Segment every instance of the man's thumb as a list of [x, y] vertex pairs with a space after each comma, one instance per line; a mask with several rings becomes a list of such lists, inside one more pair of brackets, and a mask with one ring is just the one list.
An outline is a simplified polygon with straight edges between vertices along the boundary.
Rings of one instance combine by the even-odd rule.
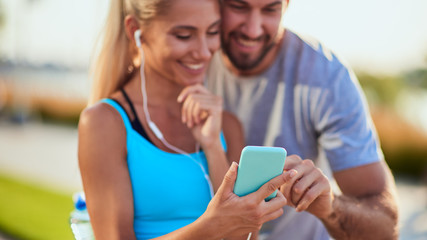
[[237, 177], [237, 170], [238, 164], [235, 162], [233, 162], [225, 175], [223, 180], [218, 190], [218, 192], [224, 193], [228, 193], [233, 191], [235, 182]]

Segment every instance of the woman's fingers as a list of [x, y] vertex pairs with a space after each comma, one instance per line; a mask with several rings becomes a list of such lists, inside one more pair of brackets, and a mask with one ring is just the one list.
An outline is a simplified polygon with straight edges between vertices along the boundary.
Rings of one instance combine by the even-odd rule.
[[187, 125], [189, 128], [193, 127], [194, 123], [194, 119], [192, 115], [192, 112], [194, 108], [197, 101], [193, 98], [196, 98], [192, 95], [189, 95], [187, 100], [186, 98], [186, 102], [188, 102], [186, 111], [185, 113], [187, 117]]
[[197, 85], [192, 85], [187, 87], [182, 90], [177, 99], [178, 102], [181, 103], [185, 100], [188, 95], [192, 93], [199, 93], [210, 94], [210, 92], [203, 86], [199, 84], [195, 84]]
[[287, 200], [284, 196], [280, 191], [278, 191], [276, 197], [267, 202], [261, 203], [265, 213], [265, 215], [269, 215], [281, 209], [287, 204]]
[[234, 195], [233, 191], [235, 183], [237, 177], [237, 173], [238, 163], [234, 162], [233, 161], [230, 167], [226, 173], [220, 186], [216, 194], [220, 199], [227, 198], [228, 198], [229, 195], [232, 194]]
[[296, 171], [292, 170], [290, 170], [292, 171], [284, 172], [278, 176], [272, 179], [266, 183], [259, 189], [255, 192], [248, 195], [246, 195], [254, 198], [256, 202], [260, 202], [262, 201], [269, 196], [274, 192], [279, 189], [282, 185], [290, 181], [297, 175]]
[[209, 117], [210, 115], [222, 112], [222, 102], [220, 98], [214, 95], [194, 94], [190, 94], [184, 101], [182, 109], [182, 119], [183, 123], [186, 123], [190, 127], [201, 123]]
[[[286, 200], [282, 193], [278, 192], [276, 197], [267, 202], [263, 200], [284, 183], [296, 175], [295, 170], [289, 171], [271, 180], [257, 191], [244, 197], [239, 197], [233, 193], [234, 186], [237, 175], [237, 163], [233, 163], [226, 174], [222, 183], [208, 207], [207, 212], [211, 213], [218, 219], [212, 222], [221, 222], [233, 229], [224, 235], [233, 236], [241, 236], [250, 232], [255, 232], [267, 221], [275, 219], [283, 214], [283, 208], [286, 204]], [[221, 209], [222, 214], [215, 214], [215, 211], [209, 211], [213, 208]]]
[[272, 212], [268, 214], [263, 217], [262, 222], [265, 222], [273, 220], [281, 216], [284, 212], [283, 207], [281, 208], [279, 208]]
[[191, 95], [194, 94], [198, 94], [209, 95], [210, 93], [205, 87], [199, 84], [195, 84], [197, 85], [192, 85], [187, 87], [183, 89], [177, 98], [178, 103], [183, 103], [183, 108], [182, 106], [181, 114], [182, 122], [187, 124], [187, 126], [192, 126], [193, 124], [194, 119], [192, 119], [189, 117], [191, 114], [191, 108], [193, 108], [193, 102], [191, 99]]

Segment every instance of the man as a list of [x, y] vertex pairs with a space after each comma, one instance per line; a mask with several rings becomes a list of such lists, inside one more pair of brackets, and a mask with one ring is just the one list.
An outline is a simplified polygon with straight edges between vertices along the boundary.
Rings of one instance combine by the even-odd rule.
[[[282, 217], [265, 225], [259, 234], [268, 239], [397, 239], [397, 224], [398, 220], [394, 181], [389, 169], [384, 161], [362, 92], [354, 74], [338, 60], [336, 56], [318, 42], [306, 40], [280, 25], [281, 20], [290, 0], [222, 0], [222, 44], [223, 50], [214, 57], [208, 73], [208, 86], [211, 90], [224, 98], [225, 108], [237, 115], [243, 124], [246, 136], [246, 144], [253, 145], [282, 146], [286, 148], [289, 154], [295, 154], [286, 159], [285, 169], [297, 169], [300, 180], [282, 185], [281, 190], [288, 200], [288, 204]], [[308, 159], [314, 160], [317, 166], [321, 154], [327, 159], [341, 193], [332, 193], [331, 183], [323, 172]]]

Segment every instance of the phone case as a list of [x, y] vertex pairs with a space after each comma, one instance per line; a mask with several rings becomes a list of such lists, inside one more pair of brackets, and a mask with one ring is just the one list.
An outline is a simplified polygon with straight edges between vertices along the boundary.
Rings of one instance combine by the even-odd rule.
[[[260, 187], [273, 178], [281, 174], [283, 170], [287, 153], [285, 149], [280, 147], [246, 146], [242, 151], [239, 164], [237, 177], [234, 188], [234, 193], [239, 196], [244, 196], [253, 192], [257, 191]], [[277, 193], [277, 190], [265, 199], [267, 201], [275, 197]]]

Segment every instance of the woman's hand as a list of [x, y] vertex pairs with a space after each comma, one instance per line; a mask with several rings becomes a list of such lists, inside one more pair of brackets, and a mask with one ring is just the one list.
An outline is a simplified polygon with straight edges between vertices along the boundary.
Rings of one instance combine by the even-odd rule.
[[279, 190], [276, 197], [267, 202], [264, 199], [266, 198], [281, 186], [287, 182], [292, 180], [297, 173], [294, 169], [272, 179], [255, 192], [242, 197], [237, 196], [233, 192], [234, 185], [237, 175], [237, 163], [234, 162], [226, 174], [222, 183], [214, 197], [209, 204], [206, 211], [199, 220], [205, 219], [210, 224], [212, 231], [217, 231], [217, 234], [221, 234], [220, 238], [229, 237], [237, 237], [246, 235], [252, 232], [258, 231], [265, 222], [275, 219], [283, 214], [283, 206], [286, 206], [287, 200]]
[[197, 84], [184, 88], [178, 97], [177, 101], [182, 104], [182, 122], [186, 124], [192, 131], [194, 137], [201, 145], [203, 149], [209, 148], [209, 146], [219, 140], [220, 133], [221, 129], [222, 115], [223, 108], [222, 107], [223, 102], [221, 97], [211, 94], [203, 85]]

